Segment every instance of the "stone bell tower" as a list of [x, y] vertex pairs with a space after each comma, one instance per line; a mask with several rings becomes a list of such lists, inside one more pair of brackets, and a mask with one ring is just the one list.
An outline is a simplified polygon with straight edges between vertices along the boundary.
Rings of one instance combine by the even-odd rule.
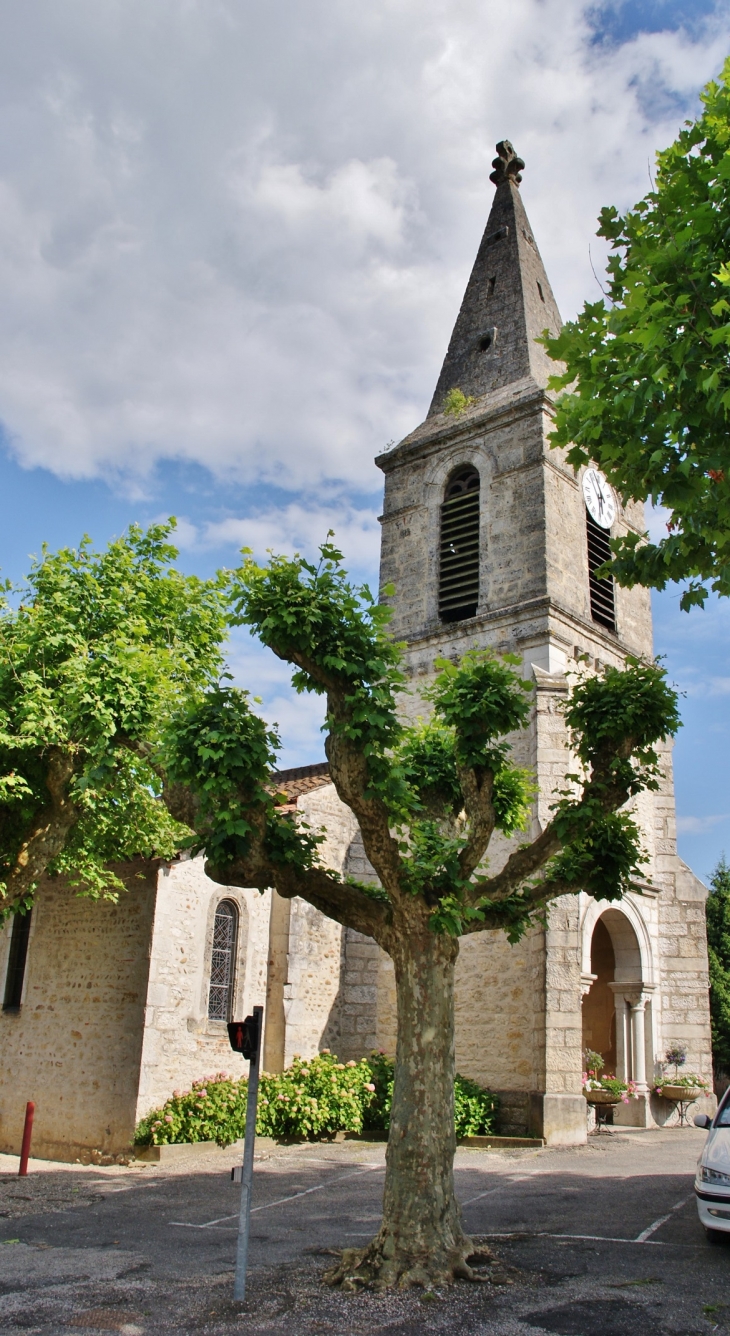
[[[557, 334], [562, 322], [520, 194], [522, 161], [507, 142], [500, 143], [492, 177], [496, 188], [492, 207], [426, 420], [377, 463], [386, 475], [380, 580], [395, 584], [393, 632], [408, 643], [408, 661], [416, 675], [429, 670], [434, 652], [449, 655], [479, 644], [519, 652], [531, 664], [548, 673], [563, 672], [576, 652], [617, 663], [625, 653], [652, 653], [650, 598], [646, 589], [624, 590], [591, 578], [603, 555], [588, 550], [602, 540], [586, 509], [580, 481], [547, 439], [552, 423], [552, 401], [546, 382], [556, 367], [536, 340], [546, 328]], [[641, 506], [619, 511], [613, 534], [645, 528]]]
[[[405, 643], [413, 714], [438, 657], [457, 658], [473, 646], [517, 653], [537, 689], [532, 725], [515, 743], [514, 759], [535, 771], [540, 787], [531, 836], [550, 820], [550, 806], [570, 764], [560, 705], [579, 662], [598, 672], [603, 664], [621, 665], [627, 654], [652, 655], [650, 594], [643, 588], [625, 590], [593, 574], [609, 554], [608, 536], [644, 530], [643, 507], [616, 505], [612, 529], [595, 522], [584, 498], [583, 481], [548, 442], [554, 405], [547, 384], [555, 367], [536, 340], [545, 329], [557, 334], [561, 319], [520, 194], [522, 161], [507, 140], [496, 146], [493, 204], [426, 420], [394, 448], [376, 459], [385, 476], [380, 586], [394, 585], [392, 630]], [[506, 1120], [560, 1142], [585, 1139], [586, 1108], [581, 1091], [582, 1050], [602, 1044], [607, 1068], [637, 1081], [640, 1096], [623, 1115], [646, 1125], [666, 1115], [649, 1093], [665, 1041], [685, 1026], [696, 1070], [708, 1070], [707, 982], [701, 885], [676, 855], [671, 757], [667, 749], [663, 792], [640, 796], [639, 813], [648, 860], [644, 893], [630, 896], [607, 916], [585, 895], [563, 898], [551, 907], [547, 930], [534, 928], [517, 948], [508, 946], [500, 934], [480, 934], [461, 942], [457, 1058], [461, 1070], [501, 1091]], [[660, 951], [660, 924], [682, 920], [693, 946]], [[678, 987], [688, 993], [686, 1004], [673, 1001], [662, 1018], [662, 981], [674, 997]], [[496, 871], [511, 850], [508, 841], [490, 851], [490, 867]], [[693, 958], [689, 975], [679, 958], [686, 949]]]

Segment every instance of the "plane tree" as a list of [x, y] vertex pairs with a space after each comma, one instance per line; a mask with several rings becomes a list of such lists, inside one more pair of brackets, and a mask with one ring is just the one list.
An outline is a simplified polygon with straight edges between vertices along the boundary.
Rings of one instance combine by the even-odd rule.
[[[342, 1287], [430, 1285], [472, 1275], [473, 1245], [462, 1229], [453, 1183], [454, 977], [460, 937], [475, 932], [504, 932], [514, 942], [555, 897], [584, 890], [601, 899], [617, 900], [634, 885], [644, 863], [637, 824], [626, 805], [640, 790], [657, 788], [657, 741], [678, 729], [677, 701], [658, 664], [633, 661], [576, 683], [564, 709], [575, 765], [546, 825], [531, 841], [518, 838], [532, 817], [533, 777], [511, 760], [511, 743], [531, 718], [531, 686], [517, 673], [518, 659], [471, 651], [457, 664], [441, 661], [427, 697], [428, 721], [409, 724], [399, 704], [406, 687], [401, 648], [388, 633], [389, 609], [348, 582], [338, 551], [328, 541], [318, 563], [275, 555], [262, 567], [248, 554], [230, 582], [233, 620], [248, 626], [291, 669], [296, 690], [326, 697], [325, 747], [335, 791], [356, 817], [379, 884], [359, 883], [323, 865], [319, 833], [283, 810], [274, 779], [278, 733], [253, 712], [246, 692], [219, 684], [177, 716], [168, 737], [165, 766], [178, 791], [191, 795], [199, 848], [205, 849], [207, 874], [222, 884], [275, 889], [283, 898], [301, 897], [334, 921], [372, 937], [394, 961], [397, 994], [397, 1051], [381, 1228], [366, 1248], [345, 1250], [327, 1280]], [[504, 864], [492, 872], [485, 858], [495, 830], [516, 838]]]
[[157, 760], [163, 732], [172, 712], [216, 682], [222, 667], [222, 646], [227, 630], [224, 576], [207, 581], [180, 574], [173, 565], [178, 553], [169, 540], [173, 522], [143, 530], [136, 526], [97, 553], [86, 538], [78, 548], [43, 553], [22, 586], [0, 585], [0, 919], [31, 908], [36, 887], [45, 873], [63, 873], [81, 894], [114, 899], [124, 885], [111, 866], [138, 857], [172, 859], [192, 838], [189, 827], [174, 818], [161, 800], [165, 781]]

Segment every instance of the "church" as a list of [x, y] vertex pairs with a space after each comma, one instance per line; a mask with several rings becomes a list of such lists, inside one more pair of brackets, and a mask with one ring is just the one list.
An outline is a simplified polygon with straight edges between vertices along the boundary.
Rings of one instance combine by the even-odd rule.
[[[531, 724], [515, 741], [514, 759], [534, 772], [539, 785], [530, 835], [539, 834], [570, 763], [562, 705], [576, 675], [653, 653], [650, 593], [596, 577], [614, 535], [645, 530], [642, 506], [624, 505], [596, 470], [574, 471], [549, 444], [552, 404], [547, 382], [553, 367], [537, 337], [560, 328], [560, 316], [521, 197], [521, 161], [504, 141], [494, 162], [494, 201], [427, 416], [421, 425], [375, 461], [385, 476], [380, 589], [394, 585], [392, 634], [406, 645], [410, 711], [417, 715], [437, 658], [455, 658], [476, 647], [517, 654], [535, 691]], [[392, 963], [373, 941], [333, 922], [302, 900], [212, 884], [201, 860], [187, 858], [168, 866], [138, 864], [119, 869], [128, 889], [115, 904], [85, 901], [57, 879], [43, 882], [31, 914], [0, 932], [0, 1063], [0, 1150], [18, 1152], [26, 1100], [36, 1101], [34, 1154], [64, 1160], [128, 1151], [136, 1122], [178, 1088], [220, 1070], [241, 1074], [248, 1066], [228, 1047], [226, 1022], [265, 1006], [264, 1068], [274, 1071], [327, 1047], [345, 1061], [378, 1049], [395, 1051], [395, 993]], [[680, 1041], [688, 1050], [687, 1069], [712, 1082], [704, 905], [707, 890], [677, 854], [671, 749], [664, 747], [661, 790], [640, 795], [636, 805], [647, 859], [644, 882], [620, 903], [599, 903], [585, 893], [560, 898], [516, 946], [494, 931], [464, 938], [457, 967], [457, 1069], [500, 1094], [502, 1133], [538, 1135], [553, 1145], [581, 1144], [587, 1135], [586, 1103], [581, 1092], [584, 1048], [601, 1051], [607, 1070], [636, 1083], [636, 1097], [616, 1110], [616, 1120], [649, 1129], [675, 1118], [674, 1107], [653, 1092], [668, 1044]], [[362, 879], [372, 876], [353, 815], [339, 800], [323, 763], [278, 774], [292, 809], [326, 832], [325, 864]], [[495, 872], [511, 850], [504, 838], [490, 857]]]

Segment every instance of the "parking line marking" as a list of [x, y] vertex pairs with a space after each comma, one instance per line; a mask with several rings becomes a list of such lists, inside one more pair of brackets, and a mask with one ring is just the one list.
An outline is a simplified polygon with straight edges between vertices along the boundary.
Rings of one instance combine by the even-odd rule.
[[459, 1204], [464, 1209], [466, 1206], [513, 1185], [514, 1183], [518, 1183], [538, 1175], [536, 1174], [528, 1174], [517, 1177], [511, 1178], [504, 1182], [471, 1198]]
[[528, 1241], [535, 1238], [549, 1238], [557, 1240], [577, 1240], [636, 1245], [640, 1244], [650, 1246], [687, 1248], [693, 1250], [705, 1250], [705, 1245], [679, 1244], [652, 1239], [644, 1240], [618, 1237], [574, 1234], [561, 1234], [544, 1231], [538, 1231], [520, 1230], [522, 1231], [502, 1232], [479, 1235], [480, 1238], [488, 1238], [506, 1240]]
[[[362, 1176], [376, 1169], [384, 1169], [383, 1165], [377, 1164], [367, 1166], [332, 1180], [326, 1183], [317, 1185], [284, 1198], [252, 1208], [251, 1214], [293, 1201], [304, 1196], [324, 1189], [335, 1183], [347, 1180], [356, 1176]], [[171, 1226], [198, 1229], [207, 1229], [238, 1217], [238, 1212], [233, 1214], [200, 1224], [192, 1224], [188, 1222], [167, 1222]]]
[[638, 1243], [644, 1243], [648, 1241], [651, 1235], [657, 1231], [660, 1227], [670, 1219], [673, 1213], [680, 1209], [692, 1199], [690, 1196], [677, 1203], [671, 1208], [670, 1212], [661, 1217], [654, 1222], [646, 1229], [640, 1233], [634, 1241]]

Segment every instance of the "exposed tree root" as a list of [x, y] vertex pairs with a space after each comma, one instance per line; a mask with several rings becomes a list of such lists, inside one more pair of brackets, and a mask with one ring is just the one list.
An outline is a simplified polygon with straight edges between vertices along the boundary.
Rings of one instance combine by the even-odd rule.
[[476, 1252], [472, 1240], [463, 1235], [459, 1245], [451, 1248], [437, 1248], [425, 1255], [416, 1256], [397, 1246], [394, 1237], [381, 1231], [365, 1249], [344, 1249], [337, 1265], [326, 1272], [323, 1278], [326, 1284], [343, 1292], [356, 1292], [364, 1288], [377, 1290], [402, 1289], [417, 1286], [429, 1289], [450, 1284], [459, 1279], [482, 1283], [486, 1278], [474, 1269], [489, 1264], [496, 1260], [489, 1249], [481, 1247]]

